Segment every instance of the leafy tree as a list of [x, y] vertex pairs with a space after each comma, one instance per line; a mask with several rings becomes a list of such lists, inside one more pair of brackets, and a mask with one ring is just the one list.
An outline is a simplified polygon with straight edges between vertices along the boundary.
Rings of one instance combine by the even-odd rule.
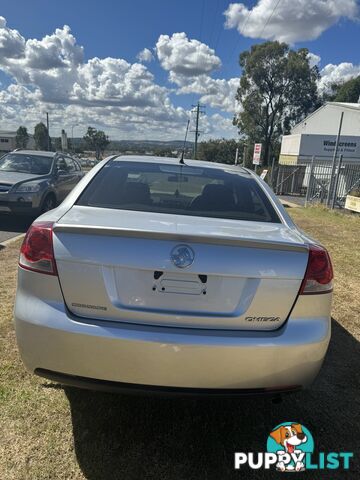
[[338, 86], [336, 94], [334, 101], [341, 102], [357, 103], [360, 99], [360, 76], [357, 77], [343, 83], [342, 85]]
[[342, 85], [341, 83], [332, 83], [327, 86], [327, 87], [320, 95], [319, 99], [320, 103], [319, 107], [327, 102], [329, 102], [334, 101], [335, 97], [336, 97], [339, 90]]
[[239, 142], [233, 139], [229, 140], [223, 139], [211, 139], [205, 142], [201, 142], [198, 147], [198, 158], [205, 161], [223, 163], [230, 164], [234, 164], [235, 160], [236, 153], [236, 149], [239, 148], [239, 161], [241, 161], [240, 157], [243, 152], [243, 141]]
[[17, 131], [15, 140], [16, 142], [16, 148], [18, 148], [25, 149], [27, 145], [29, 139], [29, 135], [27, 131], [27, 128], [23, 126], [20, 126]]
[[360, 100], [360, 76], [357, 77], [344, 82], [337, 82], [329, 84], [324, 92], [321, 97], [321, 103], [329, 102], [334, 101], [341, 102], [358, 103]]
[[319, 78], [319, 73], [317, 67], [310, 67], [307, 49], [303, 48], [297, 51], [291, 50], [287, 44], [276, 41], [253, 45], [250, 50], [241, 53], [239, 63], [243, 70], [236, 98], [242, 106], [242, 110], [234, 119], [234, 124], [238, 126], [239, 132], [247, 137], [250, 144], [257, 142], [263, 144], [264, 164], [267, 164], [271, 149], [275, 147], [281, 135], [288, 133], [293, 125], [301, 120], [310, 112], [319, 106], [316, 83]]
[[[34, 132], [34, 137], [36, 148], [39, 150], [47, 150], [48, 148], [48, 132], [47, 128], [43, 122], [39, 122], [35, 127]], [[50, 151], [51, 149], [51, 138], [50, 140]]]
[[105, 150], [109, 143], [110, 143], [107, 135], [102, 131], [89, 126], [86, 134], [83, 138], [88, 149], [95, 151], [96, 159], [99, 160], [101, 155]]

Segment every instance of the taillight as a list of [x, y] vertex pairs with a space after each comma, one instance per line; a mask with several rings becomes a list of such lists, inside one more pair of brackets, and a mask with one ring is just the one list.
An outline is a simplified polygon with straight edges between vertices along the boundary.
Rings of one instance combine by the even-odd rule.
[[300, 290], [300, 294], [314, 294], [327, 293], [332, 291], [332, 287], [333, 271], [330, 258], [327, 250], [319, 246], [311, 245], [309, 249], [309, 255], [307, 269]]
[[57, 269], [53, 249], [52, 232], [53, 222], [35, 222], [30, 227], [25, 236], [20, 252], [19, 265], [25, 269], [50, 275], [57, 275]]

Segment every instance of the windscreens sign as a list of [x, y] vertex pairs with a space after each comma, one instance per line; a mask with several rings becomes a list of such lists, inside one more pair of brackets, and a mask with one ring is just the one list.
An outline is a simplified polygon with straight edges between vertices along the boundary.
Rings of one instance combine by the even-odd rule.
[[[311, 135], [303, 134], [301, 137], [300, 150], [299, 155], [304, 156], [328, 157], [332, 158], [335, 150], [336, 142], [336, 135]], [[338, 155], [342, 154], [346, 158], [360, 158], [360, 136], [341, 136], [338, 145]]]

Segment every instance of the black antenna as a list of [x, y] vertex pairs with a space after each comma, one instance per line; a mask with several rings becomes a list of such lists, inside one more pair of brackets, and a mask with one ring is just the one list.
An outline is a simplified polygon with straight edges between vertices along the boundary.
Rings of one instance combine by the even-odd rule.
[[183, 147], [181, 155], [179, 162], [181, 164], [185, 165], [184, 158], [185, 151], [186, 145], [186, 143], [188, 132], [189, 127], [190, 119], [188, 119], [187, 124], [185, 136], [184, 141]]

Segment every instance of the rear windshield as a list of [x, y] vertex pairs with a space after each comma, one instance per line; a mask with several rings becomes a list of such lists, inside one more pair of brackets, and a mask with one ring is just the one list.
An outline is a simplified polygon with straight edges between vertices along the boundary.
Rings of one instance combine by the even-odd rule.
[[15, 153], [10, 153], [0, 158], [0, 171], [10, 172], [27, 173], [31, 174], [44, 175], [49, 173], [52, 165], [53, 157], [42, 156], [38, 155]]
[[77, 205], [117, 209], [184, 215], [280, 223], [279, 218], [263, 190], [249, 174], [239, 169], [239, 172], [214, 168], [147, 163], [114, 160], [106, 165], [94, 178], [77, 201]]

